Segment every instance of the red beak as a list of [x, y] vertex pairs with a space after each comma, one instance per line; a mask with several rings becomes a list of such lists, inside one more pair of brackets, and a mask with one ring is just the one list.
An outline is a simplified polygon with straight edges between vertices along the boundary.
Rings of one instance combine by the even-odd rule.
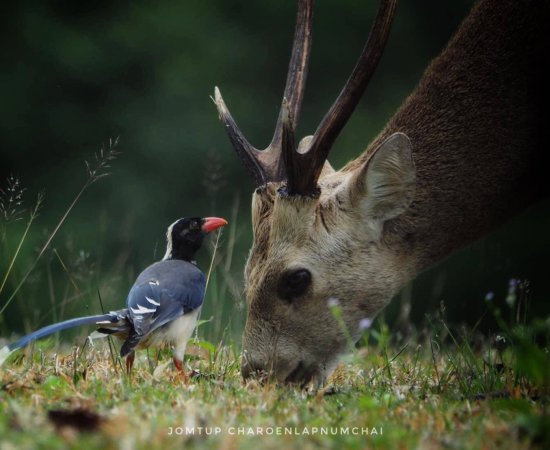
[[203, 219], [202, 231], [208, 233], [228, 224], [228, 223], [225, 219], [216, 217], [207, 217]]

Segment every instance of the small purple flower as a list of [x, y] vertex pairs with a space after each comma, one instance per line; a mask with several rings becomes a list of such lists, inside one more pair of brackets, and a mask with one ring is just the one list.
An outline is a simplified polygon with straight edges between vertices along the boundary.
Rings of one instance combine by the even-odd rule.
[[362, 319], [361, 319], [359, 323], [359, 330], [362, 331], [366, 330], [370, 328], [373, 322], [374, 321], [370, 318], [366, 317]]
[[491, 302], [494, 298], [494, 292], [490, 291], [485, 295], [485, 301]]
[[513, 278], [509, 280], [509, 290], [510, 292], [514, 292], [517, 287], [519, 283], [519, 282], [517, 279]]
[[334, 308], [340, 306], [340, 303], [338, 299], [332, 297], [328, 299], [327, 304], [329, 308]]

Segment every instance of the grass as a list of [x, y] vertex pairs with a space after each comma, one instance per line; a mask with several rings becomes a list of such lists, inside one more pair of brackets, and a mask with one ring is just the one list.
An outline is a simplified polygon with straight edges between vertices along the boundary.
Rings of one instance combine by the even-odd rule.
[[[436, 346], [412, 337], [407, 345], [398, 347], [388, 344], [388, 328], [380, 322], [364, 338], [370, 342], [343, 361], [324, 390], [312, 394], [298, 388], [251, 380], [245, 383], [240, 378], [238, 353], [234, 345], [217, 346], [199, 341], [190, 348], [186, 362], [193, 375], [190, 385], [185, 385], [171, 365], [168, 351], [149, 357], [142, 351], [132, 376], [128, 377], [112, 359], [107, 346], [56, 350], [48, 340], [12, 357], [0, 374], [0, 448], [181, 448], [184, 444], [192, 448], [425, 448], [530, 448], [549, 444], [550, 417], [548, 413], [548, 372], [540, 379], [535, 375], [541, 366], [534, 371], [519, 370], [516, 343], [498, 351], [489, 345], [477, 350], [456, 336], [434, 341]], [[51, 411], [67, 411], [80, 413], [56, 423]], [[549, 369], [547, 353], [543, 363]], [[532, 337], [522, 336], [529, 343]]]
[[[73, 209], [87, 189], [97, 181], [109, 175], [110, 165], [119, 153], [116, 149], [118, 144], [118, 139], [110, 139], [107, 146], [102, 146], [95, 155], [92, 163], [85, 161], [86, 171], [87, 176], [83, 184], [63, 214], [34, 259], [8, 298], [0, 307], [0, 319], [4, 312], [15, 298], [35, 269]], [[9, 223], [20, 219], [24, 212], [22, 205], [24, 189], [20, 185], [20, 181], [11, 175], [7, 181], [6, 189], [0, 189], [0, 217], [4, 220], [0, 221], [0, 242], [5, 252], [9, 253], [7, 242], [7, 231]], [[39, 193], [36, 202], [31, 208], [28, 221], [15, 251], [5, 272], [0, 285], [0, 293], [1, 295], [11, 274], [20, 251], [27, 238], [29, 231], [39, 212], [44, 200], [44, 193]]]

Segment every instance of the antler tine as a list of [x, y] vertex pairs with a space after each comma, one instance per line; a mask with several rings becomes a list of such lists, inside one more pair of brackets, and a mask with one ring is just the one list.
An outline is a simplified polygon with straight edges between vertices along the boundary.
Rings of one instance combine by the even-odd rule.
[[269, 147], [280, 151], [283, 129], [285, 126], [284, 120], [285, 112], [285, 103], [288, 110], [288, 118], [294, 131], [297, 125], [302, 103], [307, 75], [312, 39], [313, 9], [313, 0], [300, 0], [298, 6], [293, 45], [281, 107], [272, 141]]
[[367, 41], [352, 73], [338, 97], [319, 125], [311, 141], [308, 151], [302, 154], [296, 152], [294, 156], [297, 160], [294, 165], [302, 166], [303, 170], [298, 177], [288, 177], [287, 188], [288, 194], [300, 194], [315, 195], [318, 191], [317, 182], [329, 152], [335, 140], [346, 123], [357, 105], [373, 74], [381, 57], [389, 35], [396, 6], [397, 0], [381, 0], [378, 12]]
[[286, 173], [288, 179], [295, 179], [299, 178], [302, 168], [299, 163], [300, 161], [295, 157], [296, 153], [295, 137], [294, 132], [294, 124], [289, 103], [286, 98], [283, 98], [280, 114], [281, 134], [281, 153]]
[[[282, 181], [285, 177], [285, 169], [281, 152], [282, 140], [285, 126], [283, 118], [285, 107], [281, 107], [273, 138], [269, 146], [263, 151], [258, 150], [247, 141], [229, 112], [218, 88], [216, 86], [214, 100], [218, 110], [220, 118], [224, 124], [231, 142], [242, 162], [253, 176], [258, 187], [272, 181]], [[299, 0], [293, 46], [287, 77], [283, 100], [289, 110], [287, 117], [292, 118], [286, 126], [295, 129], [302, 102], [311, 45], [313, 6], [313, 0]]]
[[218, 110], [220, 119], [225, 125], [227, 133], [232, 144], [235, 149], [237, 154], [245, 166], [253, 176], [257, 185], [265, 184], [267, 176], [266, 169], [261, 162], [261, 152], [252, 146], [243, 135], [229, 111], [222, 97], [219, 88], [215, 87], [214, 101]]

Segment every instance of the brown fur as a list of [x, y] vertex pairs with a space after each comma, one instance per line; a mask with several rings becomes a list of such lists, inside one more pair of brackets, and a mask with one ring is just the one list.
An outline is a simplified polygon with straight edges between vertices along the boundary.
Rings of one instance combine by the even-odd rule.
[[[482, 235], [548, 193], [546, 178], [548, 155], [548, 92], [549, 72], [541, 66], [550, 54], [546, 21], [550, 14], [548, 1], [487, 0], [477, 3], [469, 17], [441, 55], [430, 65], [416, 90], [406, 101], [378, 138], [364, 154], [369, 153], [380, 141], [395, 131], [405, 132], [412, 141], [417, 172], [416, 198], [410, 210], [391, 227], [399, 236], [408, 233], [415, 236], [414, 248], [421, 260], [418, 270], [425, 268]], [[364, 159], [363, 155], [343, 169], [352, 171]]]
[[[278, 184], [270, 184], [254, 193], [252, 206], [254, 241], [245, 272], [249, 309], [243, 341], [243, 375], [255, 369], [271, 370], [281, 380], [322, 381], [334, 365], [337, 355], [346, 350], [346, 338], [327, 305], [330, 299], [337, 299], [347, 328], [354, 339], [361, 335], [357, 325], [362, 318], [372, 318], [389, 300], [404, 283], [421, 271], [494, 228], [547, 193], [545, 179], [548, 139], [547, 127], [548, 73], [541, 68], [549, 54], [548, 37], [545, 28], [549, 14], [548, 2], [543, 0], [480, 0], [442, 54], [431, 63], [415, 91], [405, 102], [383, 131], [361, 156], [336, 173], [327, 165], [319, 182], [321, 193], [320, 199], [281, 196], [277, 192]], [[290, 302], [277, 298], [277, 284], [284, 270], [302, 267], [312, 271], [312, 285], [303, 296]], [[383, 142], [396, 132], [406, 133], [411, 143], [401, 138], [390, 150]], [[409, 160], [412, 143], [414, 167]]]

